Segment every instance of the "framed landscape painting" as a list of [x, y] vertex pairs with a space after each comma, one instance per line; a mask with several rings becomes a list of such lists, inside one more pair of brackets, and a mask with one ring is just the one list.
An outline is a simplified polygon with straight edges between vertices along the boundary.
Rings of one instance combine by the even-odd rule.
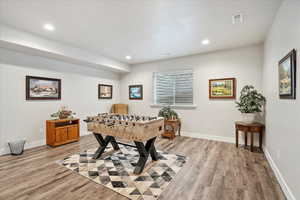
[[112, 99], [113, 90], [113, 86], [111, 85], [99, 84], [98, 87], [98, 98], [101, 99]]
[[209, 98], [212, 99], [235, 99], [236, 95], [236, 82], [235, 78], [223, 78], [221, 79], [210, 79], [209, 82]]
[[143, 85], [130, 85], [129, 88], [129, 99], [132, 100], [142, 100], [143, 98]]
[[289, 54], [279, 61], [279, 97], [282, 99], [296, 99], [296, 50], [292, 50]]
[[60, 79], [46, 78], [44, 77], [26, 76], [26, 100], [60, 100], [61, 98], [61, 81]]

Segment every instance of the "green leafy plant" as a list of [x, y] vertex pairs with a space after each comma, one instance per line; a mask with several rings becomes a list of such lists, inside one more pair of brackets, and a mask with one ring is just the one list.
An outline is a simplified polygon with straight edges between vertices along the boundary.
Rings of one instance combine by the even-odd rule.
[[158, 115], [159, 117], [163, 117], [165, 120], [174, 119], [178, 119], [178, 115], [175, 111], [170, 108], [170, 106], [165, 106], [167, 107], [163, 107], [159, 112]]
[[236, 102], [238, 110], [242, 113], [249, 113], [262, 112], [262, 108], [264, 105], [266, 101], [265, 97], [260, 93], [251, 85], [248, 85], [244, 86], [240, 93], [239, 103], [238, 101]]

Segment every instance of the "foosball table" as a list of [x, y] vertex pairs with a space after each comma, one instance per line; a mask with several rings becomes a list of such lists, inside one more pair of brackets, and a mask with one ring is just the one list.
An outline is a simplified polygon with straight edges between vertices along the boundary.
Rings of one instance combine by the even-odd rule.
[[[110, 114], [106, 113], [102, 113], [97, 116], [88, 117], [83, 121], [87, 122], [87, 127], [88, 131], [93, 132], [96, 139], [100, 146], [95, 153], [93, 157], [95, 159], [99, 159], [104, 152], [108, 144], [111, 143], [114, 150], [119, 150], [119, 144], [137, 148], [138, 152], [140, 156], [137, 164], [134, 170], [134, 174], [140, 174], [143, 170], [150, 154], [153, 161], [157, 161], [158, 157], [157, 152], [155, 146], [155, 142], [156, 138], [164, 132], [164, 119], [160, 117], [154, 117], [131, 115]], [[135, 146], [130, 144], [121, 142], [116, 140], [115, 138], [127, 141], [134, 142]], [[106, 135], [104, 139], [102, 135]]]

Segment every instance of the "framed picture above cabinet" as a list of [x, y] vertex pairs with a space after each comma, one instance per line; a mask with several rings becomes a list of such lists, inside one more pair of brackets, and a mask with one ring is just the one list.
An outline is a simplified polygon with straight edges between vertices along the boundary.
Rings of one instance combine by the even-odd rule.
[[59, 79], [41, 77], [31, 76], [26, 76], [26, 100], [60, 100], [61, 98], [61, 80]]

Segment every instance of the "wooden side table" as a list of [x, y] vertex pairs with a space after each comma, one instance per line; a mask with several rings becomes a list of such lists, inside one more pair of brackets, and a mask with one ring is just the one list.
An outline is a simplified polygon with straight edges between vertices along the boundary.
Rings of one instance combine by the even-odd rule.
[[180, 119], [175, 119], [177, 120], [165, 120], [164, 123], [164, 133], [161, 135], [164, 137], [166, 137], [170, 139], [174, 139], [176, 136], [176, 134], [177, 130], [180, 137], [181, 126], [181, 122]]
[[252, 153], [253, 151], [254, 133], [258, 133], [259, 135], [259, 146], [262, 151], [262, 143], [263, 137], [264, 125], [260, 123], [249, 123], [241, 122], [237, 121], [239, 122], [235, 122], [236, 136], [236, 146], [238, 149], [239, 141], [239, 131], [244, 132], [245, 136], [245, 149], [247, 146], [247, 134], [250, 133], [251, 135], [251, 144], [250, 149]]

